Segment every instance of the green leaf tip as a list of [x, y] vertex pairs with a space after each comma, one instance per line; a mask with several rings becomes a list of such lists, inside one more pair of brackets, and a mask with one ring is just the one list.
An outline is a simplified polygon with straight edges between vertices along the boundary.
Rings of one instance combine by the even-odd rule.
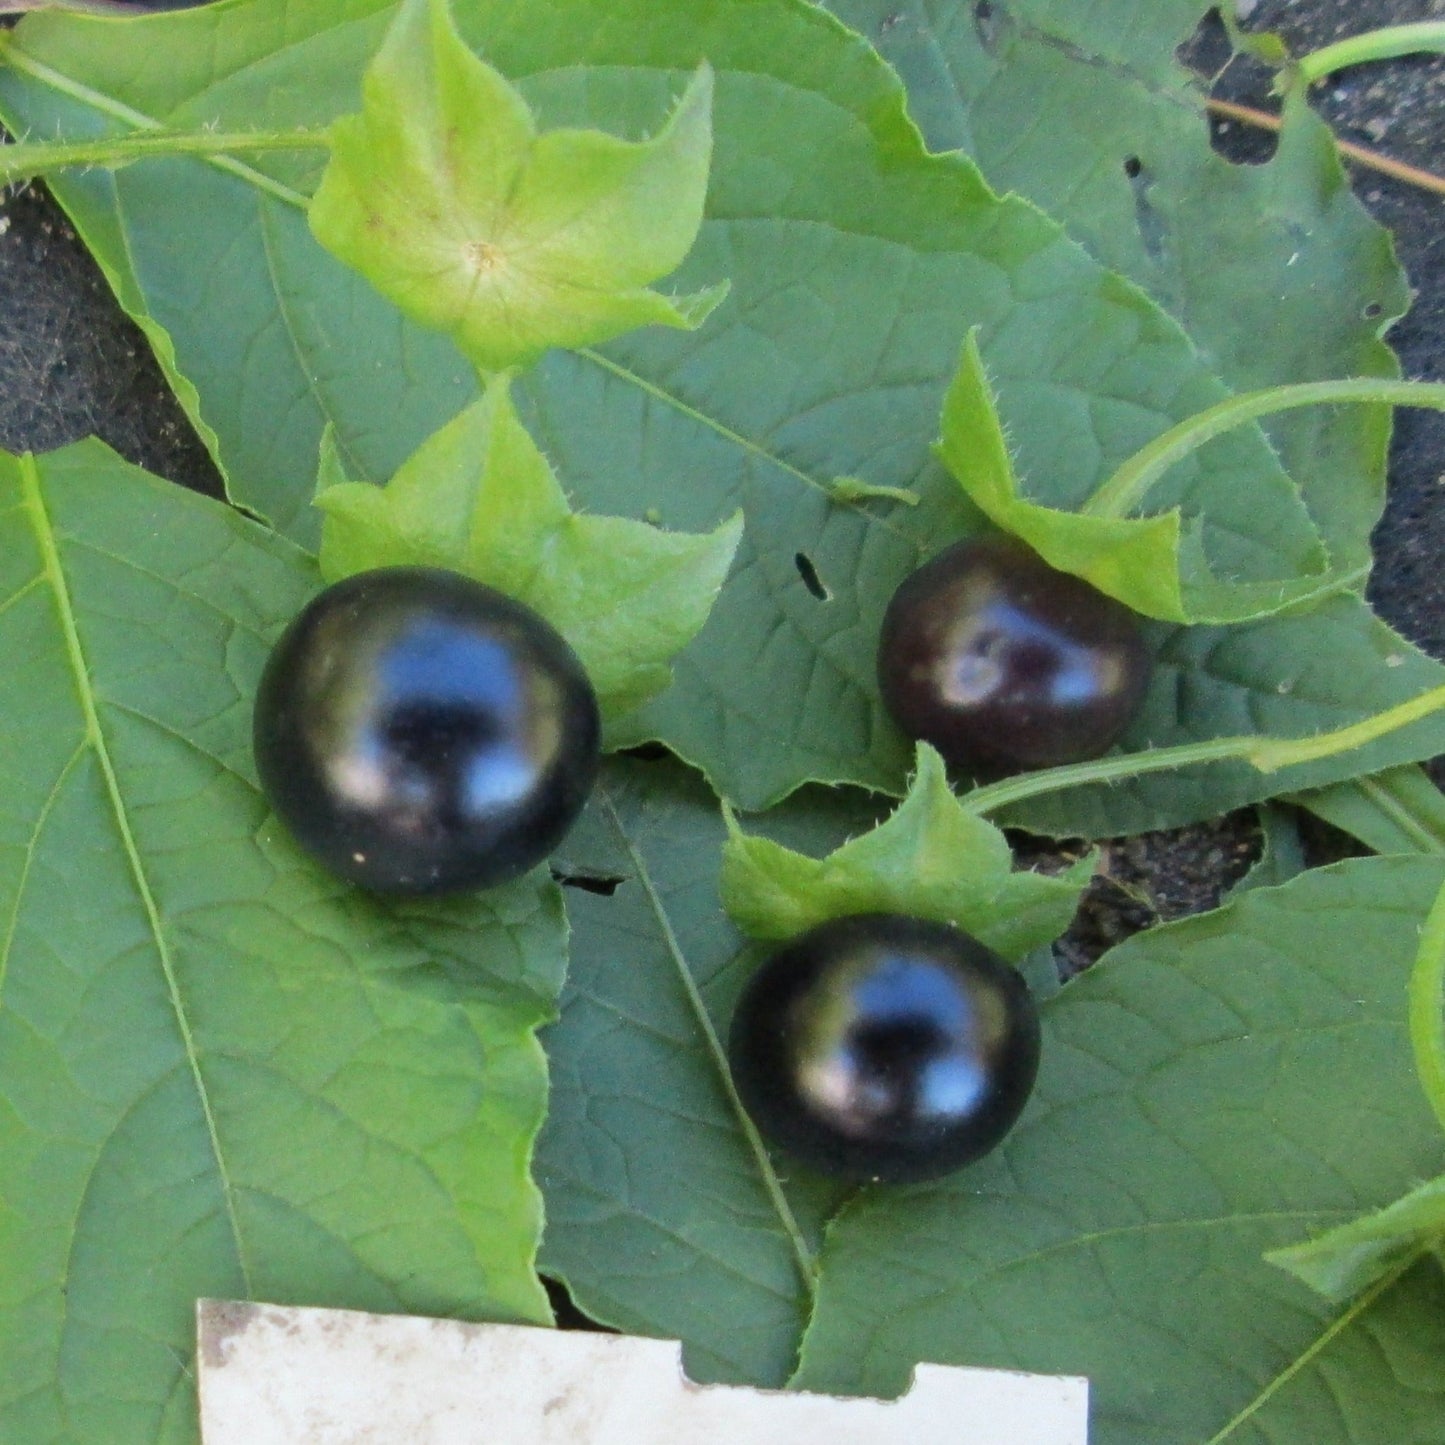
[[729, 835], [724, 847], [720, 888], [724, 907], [744, 934], [770, 942], [790, 938], [832, 918], [864, 912], [894, 912], [946, 922], [964, 930], [1012, 960], [1054, 939], [1066, 928], [1095, 865], [1089, 857], [1056, 878], [1013, 871], [1011, 851], [1001, 831], [961, 805], [951, 790], [941, 756], [928, 745], [919, 744], [917, 768], [905, 798], [883, 824], [847, 842], [822, 860], [799, 854], [768, 839], [743, 833], [729, 809], [724, 811]]
[[444, 0], [404, 0], [364, 78], [362, 112], [333, 124], [332, 156], [309, 210], [312, 231], [323, 245], [360, 272], [411, 319], [449, 334], [472, 363], [489, 372], [526, 365], [550, 348], [596, 345], [639, 326], [657, 324], [686, 329], [697, 328], [727, 293], [726, 283], [689, 296], [669, 297], [646, 287], [679, 266], [694, 243], [702, 218], [712, 151], [712, 70], [699, 65], [666, 122], [653, 138], [635, 143], [596, 130], [560, 129], [539, 133], [529, 106], [512, 84], [468, 49]]
[[411, 564], [447, 567], [465, 573], [529, 605], [557, 628], [577, 652], [597, 691], [605, 722], [614, 721], [670, 685], [669, 661], [701, 630], [731, 566], [744, 526], [737, 513], [706, 534], [667, 532], [640, 520], [575, 514], [550, 465], [516, 414], [507, 375], [489, 382], [481, 398], [424, 442], [383, 489], [367, 483], [332, 481], [337, 462], [323, 453], [321, 489], [316, 500], [324, 515], [320, 565], [328, 582], [377, 566]]
[[1445, 1250], [1445, 1175], [1421, 1185], [1391, 1205], [1297, 1245], [1272, 1250], [1264, 1255], [1267, 1261], [1287, 1271], [1332, 1302], [1344, 1302], [1413, 1263], [1424, 1253]]
[[[1328, 560], [1322, 546], [1314, 553], [1320, 569], [1295, 577], [1260, 581], [1224, 580], [1212, 574], [1203, 546], [1201, 518], [1185, 519], [1177, 507], [1148, 517], [1127, 516], [1089, 504], [1080, 512], [1068, 512], [1028, 500], [1020, 487], [974, 328], [964, 342], [959, 365], [944, 397], [937, 454], [968, 496], [996, 526], [1028, 543], [1049, 565], [1082, 578], [1144, 616], [1182, 624], [1227, 624], [1267, 616], [1344, 584], [1328, 571]], [[1101, 488], [1100, 498], [1140, 459], [1135, 457]]]

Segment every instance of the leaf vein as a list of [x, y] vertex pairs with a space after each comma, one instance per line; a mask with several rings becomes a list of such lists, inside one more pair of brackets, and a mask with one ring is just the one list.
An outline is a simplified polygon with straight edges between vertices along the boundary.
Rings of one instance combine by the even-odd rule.
[[243, 1280], [250, 1292], [250, 1275], [232, 1184], [221, 1143], [217, 1123], [190, 1022], [182, 996], [174, 958], [156, 897], [131, 824], [118, 776], [100, 720], [96, 698], [53, 525], [41, 491], [39, 471], [33, 458], [26, 456], [20, 462], [22, 489], [28, 514], [45, 566], [46, 576], [55, 598], [66, 651], [86, 731], [86, 741], [95, 752], [124, 854], [148, 924], [218, 1170], [222, 1194]]

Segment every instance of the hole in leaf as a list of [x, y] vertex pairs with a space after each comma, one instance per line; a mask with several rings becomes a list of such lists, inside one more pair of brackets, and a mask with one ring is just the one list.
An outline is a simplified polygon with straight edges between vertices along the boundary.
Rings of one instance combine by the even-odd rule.
[[992, 54], [996, 52], [1003, 24], [1002, 10], [990, 0], [977, 0], [973, 10], [974, 25], [981, 44], [986, 52]]
[[643, 762], [655, 762], [663, 760], [669, 756], [669, 751], [662, 743], [651, 741], [618, 750], [619, 755]]
[[1272, 160], [1278, 147], [1278, 137], [1274, 132], [1249, 125], [1241, 121], [1212, 114], [1209, 118], [1209, 133], [1211, 145], [1215, 152], [1232, 163], [1246, 165], [1263, 165]]
[[626, 880], [620, 876], [580, 874], [569, 873], [553, 868], [551, 872], [554, 881], [564, 888], [573, 888], [603, 897], [612, 897], [620, 885]]
[[1169, 248], [1169, 228], [1165, 217], [1156, 209], [1151, 196], [1155, 183], [1140, 157], [1132, 154], [1124, 160], [1123, 167], [1133, 193], [1136, 223], [1145, 252], [1154, 264], [1159, 265], [1165, 262]]
[[607, 1333], [617, 1333], [617, 1331], [592, 1319], [579, 1308], [564, 1283], [554, 1278], [543, 1275], [541, 1280], [554, 1314], [558, 1328], [569, 1330], [582, 1330]]
[[819, 601], [829, 601], [832, 595], [819, 576], [815, 567], [810, 558], [804, 552], [797, 552], [794, 559], [799, 574], [808, 591]]
[[1233, 46], [1217, 7], [1206, 12], [1193, 34], [1176, 49], [1175, 58], [1183, 66], [1212, 81], [1233, 59]]
[[1377, 302], [1371, 302], [1364, 307], [1362, 314], [1365, 319], [1377, 319], [1383, 315], [1384, 308], [1382, 304]]
[[[1226, 101], [1268, 111], [1274, 72], [1252, 55], [1236, 52], [1216, 6], [1206, 14], [1192, 36], [1176, 50], [1176, 59], [1199, 77], [1201, 89], [1213, 100]], [[1240, 119], [1213, 115], [1209, 117], [1209, 139], [1215, 152], [1234, 164], [1263, 164], [1272, 159], [1278, 144], [1275, 133]]]

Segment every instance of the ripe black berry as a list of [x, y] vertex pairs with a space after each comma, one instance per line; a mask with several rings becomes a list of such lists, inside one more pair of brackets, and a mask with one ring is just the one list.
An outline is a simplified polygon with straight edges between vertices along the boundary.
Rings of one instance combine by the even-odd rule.
[[270, 655], [260, 682], [254, 716], [254, 751], [261, 784], [270, 803], [300, 843], [331, 871], [368, 889], [384, 892], [435, 893], [493, 886], [518, 876], [546, 858], [572, 824], [590, 792], [598, 767], [600, 727], [596, 698], [579, 661], [558, 632], [529, 608], [469, 578], [441, 569], [398, 567], [354, 575], [324, 590], [291, 623]]
[[1134, 613], [1081, 579], [1055, 570], [1022, 543], [1006, 537], [955, 543], [909, 576], [896, 591], [884, 617], [878, 651], [879, 686], [884, 706], [907, 737], [932, 743], [951, 766], [973, 772], [1010, 772], [1087, 760], [1103, 754], [1116, 742], [1136, 712], [1148, 684], [1153, 663]]
[[1030, 992], [1018, 972], [972, 937], [946, 925], [893, 914], [863, 914], [836, 919], [806, 932], [773, 954], [749, 981], [735, 1014], [728, 1043], [731, 1068], [740, 1097], [764, 1139], [820, 1172], [843, 1178], [904, 1181], [938, 1178], [978, 1158], [998, 1144], [1023, 1110], [1035, 1080], [1040, 1050], [1039, 1020]]

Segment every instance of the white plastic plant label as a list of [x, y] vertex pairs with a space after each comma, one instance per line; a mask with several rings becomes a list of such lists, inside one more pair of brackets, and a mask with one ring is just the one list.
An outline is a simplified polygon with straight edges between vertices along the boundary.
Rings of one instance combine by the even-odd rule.
[[693, 1384], [683, 1375], [677, 1343], [603, 1334], [203, 1300], [198, 1307], [200, 1404], [204, 1445], [356, 1445], [373, 1440], [421, 1445], [794, 1445], [800, 1440], [825, 1439], [832, 1445], [1087, 1445], [1087, 1383], [1084, 1379], [920, 1365], [910, 1392], [895, 1402]]

